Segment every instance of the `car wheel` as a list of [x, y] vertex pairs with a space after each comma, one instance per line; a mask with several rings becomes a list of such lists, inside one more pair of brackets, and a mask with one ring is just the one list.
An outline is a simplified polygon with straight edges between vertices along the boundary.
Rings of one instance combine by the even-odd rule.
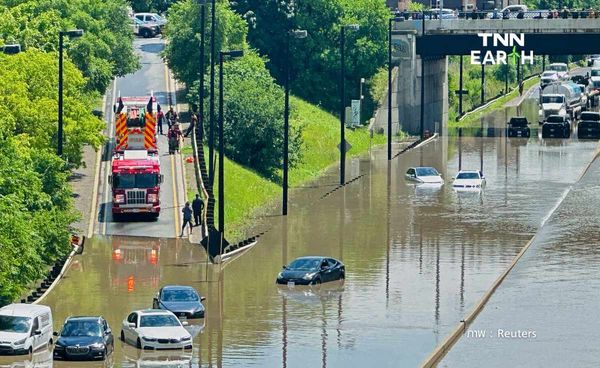
[[343, 270], [340, 275], [340, 279], [343, 280], [345, 280], [345, 270]]
[[136, 346], [138, 349], [142, 349], [141, 341], [139, 337], [137, 340]]
[[124, 331], [121, 331], [120, 336], [121, 341], [125, 342], [125, 338]]
[[33, 349], [31, 345], [28, 350], [28, 354], [31, 355], [33, 354]]
[[322, 282], [320, 277], [318, 277], [314, 279], [312, 283], [314, 285], [320, 285]]

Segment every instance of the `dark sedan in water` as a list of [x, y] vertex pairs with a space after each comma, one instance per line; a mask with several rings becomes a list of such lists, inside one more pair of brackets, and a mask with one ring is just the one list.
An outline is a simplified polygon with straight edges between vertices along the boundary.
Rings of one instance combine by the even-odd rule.
[[277, 284], [286, 284], [291, 286], [296, 285], [314, 285], [336, 280], [345, 279], [345, 267], [343, 263], [333, 258], [321, 257], [301, 257], [284, 267], [277, 277]]
[[102, 317], [69, 317], [65, 322], [60, 333], [54, 333], [58, 338], [55, 344], [53, 355], [55, 359], [78, 360], [104, 360], [114, 349], [114, 338], [106, 320]]
[[189, 319], [194, 318], [204, 318], [205, 313], [205, 309], [202, 303], [206, 298], [200, 296], [194, 288], [189, 286], [167, 285], [160, 289], [153, 301], [153, 309], [160, 309], [169, 310], [179, 317], [184, 317]]

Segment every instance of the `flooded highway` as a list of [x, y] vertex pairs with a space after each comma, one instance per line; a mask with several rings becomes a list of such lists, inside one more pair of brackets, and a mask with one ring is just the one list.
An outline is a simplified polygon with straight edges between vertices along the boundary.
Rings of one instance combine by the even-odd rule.
[[588, 367], [597, 366], [600, 359], [600, 349], [597, 344], [600, 327], [600, 323], [595, 317], [600, 300], [598, 289], [600, 285], [600, 258], [598, 229], [600, 225], [600, 197], [598, 184], [600, 180], [600, 160], [596, 159], [584, 177], [573, 188], [537, 235], [529, 248], [495, 293], [479, 316], [439, 365], [441, 367], [479, 367], [483, 361], [486, 367], [529, 366], [558, 367]]
[[[130, 311], [150, 307], [154, 295], [160, 286], [174, 283], [194, 286], [206, 299], [207, 318], [192, 322], [196, 335], [192, 352], [142, 352], [118, 341], [108, 366], [125, 367], [162, 366], [259, 366], [263, 367], [346, 366], [417, 366], [464, 316], [535, 232], [566, 189], [573, 184], [591, 159], [596, 146], [596, 142], [557, 141], [553, 143], [500, 137], [452, 137], [440, 138], [388, 162], [382, 148], [348, 163], [349, 176], [365, 175], [344, 188], [323, 196], [336, 186], [337, 172], [333, 170], [321, 180], [293, 193], [288, 219], [277, 216], [258, 219], [257, 231], [269, 229], [255, 247], [240, 257], [223, 265], [207, 265], [204, 249], [182, 240], [130, 237], [95, 237], [89, 241], [85, 251], [71, 266], [65, 278], [42, 303], [52, 307], [56, 330], [69, 315], [101, 314], [107, 319], [115, 335], [119, 334], [122, 321]], [[341, 259], [346, 264], [346, 281], [342, 284], [326, 284], [319, 288], [277, 287], [274, 280], [283, 265], [302, 255], [325, 255]], [[449, 179], [458, 171], [459, 157], [463, 169], [480, 169], [481, 155], [488, 186], [481, 192], [455, 192]], [[430, 165], [436, 167], [446, 179], [445, 186], [427, 188], [408, 184], [403, 177], [409, 166]], [[72, 363], [54, 362], [56, 367], [72, 367]]]

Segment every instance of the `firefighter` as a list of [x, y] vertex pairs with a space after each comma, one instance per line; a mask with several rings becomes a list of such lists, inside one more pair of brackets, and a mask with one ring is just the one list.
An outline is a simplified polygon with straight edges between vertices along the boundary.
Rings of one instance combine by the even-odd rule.
[[202, 225], [202, 213], [204, 206], [204, 202], [200, 198], [199, 194], [196, 194], [196, 198], [192, 201], [192, 207], [195, 225], [195, 226], [199, 226]]
[[182, 132], [179, 128], [179, 124], [174, 124], [169, 128], [168, 135], [169, 149], [169, 153], [174, 153], [174, 152], [179, 150], [179, 143], [182, 136]]
[[184, 135], [184, 137], [186, 137], [187, 138], [190, 133], [193, 132], [193, 131], [198, 119], [196, 115], [194, 114], [192, 114], [191, 122], [190, 123]]
[[169, 128], [171, 128], [177, 121], [178, 116], [176, 111], [174, 111], [173, 106], [170, 106], [169, 110], [166, 115], [167, 121]]

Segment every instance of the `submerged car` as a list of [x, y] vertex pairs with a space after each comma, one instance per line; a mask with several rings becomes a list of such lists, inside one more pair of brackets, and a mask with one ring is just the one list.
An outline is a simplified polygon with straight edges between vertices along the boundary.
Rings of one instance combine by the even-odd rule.
[[183, 327], [188, 325], [187, 321], [182, 322], [171, 312], [166, 310], [149, 309], [131, 312], [122, 324], [121, 340], [134, 346], [140, 349], [192, 349], [192, 335]]
[[567, 117], [562, 115], [550, 115], [543, 124], [542, 129], [542, 138], [569, 138], [571, 131], [571, 126], [569, 121]]
[[282, 271], [278, 274], [276, 284], [287, 284], [288, 286], [301, 285], [315, 285], [336, 280], [345, 279], [345, 267], [343, 263], [333, 258], [309, 256], [311, 257], [302, 257], [298, 258], [286, 266], [284, 266]]
[[529, 123], [526, 117], [512, 117], [508, 123], [508, 137], [523, 137], [530, 138], [530, 128], [528, 127]]
[[92, 317], [68, 317], [59, 333], [54, 333], [57, 338], [53, 353], [54, 359], [77, 360], [104, 360], [114, 349], [114, 338], [112, 332], [104, 318], [99, 316]]
[[579, 139], [600, 139], [600, 113], [596, 112], [583, 112], [580, 117], [580, 120], [577, 126], [577, 133]]
[[453, 182], [453, 187], [456, 188], [476, 188], [476, 189], [484, 187], [486, 182], [484, 177], [481, 171], [471, 170], [461, 170], [456, 176]]
[[432, 167], [415, 167], [413, 168], [409, 168], [405, 174], [405, 178], [410, 181], [418, 183], [437, 184], [443, 184], [443, 180], [440, 173], [436, 169]]
[[189, 286], [167, 285], [160, 289], [153, 301], [153, 309], [162, 309], [172, 311], [176, 316], [183, 317], [190, 319], [193, 318], [203, 318], [205, 314], [205, 309], [202, 303], [205, 299], [205, 297], [201, 297], [194, 288]]

